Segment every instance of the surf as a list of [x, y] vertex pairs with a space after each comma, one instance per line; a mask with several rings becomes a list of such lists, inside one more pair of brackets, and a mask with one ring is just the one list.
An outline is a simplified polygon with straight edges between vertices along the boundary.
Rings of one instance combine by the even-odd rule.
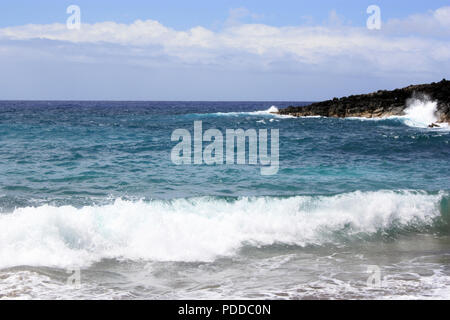
[[19, 266], [45, 266], [52, 267], [87, 266], [104, 259], [143, 261], [179, 261], [190, 262], [201, 261], [210, 262], [222, 257], [230, 257], [238, 254], [239, 250], [247, 246], [258, 247], [283, 245], [303, 247], [345, 243], [354, 240], [368, 240], [375, 236], [395, 237], [397, 233], [424, 232], [433, 228], [445, 226], [448, 218], [448, 192], [432, 194], [421, 191], [404, 191], [355, 192], [329, 196], [253, 197], [226, 198], [220, 197], [208, 197], [144, 201], [132, 201], [120, 199], [105, 205], [95, 205], [80, 207], [47, 205], [19, 208], [8, 214], [0, 214], [0, 268]]
[[438, 117], [437, 110], [438, 102], [432, 100], [425, 96], [412, 98], [407, 101], [407, 106], [404, 111], [404, 115], [396, 116], [388, 116], [377, 118], [351, 117], [348, 117], [344, 119], [359, 120], [379, 121], [386, 120], [396, 120], [401, 122], [408, 127], [441, 130], [447, 130], [450, 128], [448, 123], [438, 123], [439, 118]]
[[203, 117], [207, 116], [220, 117], [231, 117], [250, 116], [261, 117], [268, 118], [266, 117], [281, 119], [295, 119], [296, 117], [289, 115], [282, 115], [278, 114], [279, 110], [277, 106], [273, 105], [268, 108], [268, 109], [252, 111], [247, 111], [235, 112], [236, 111], [227, 112], [202, 113], [189, 114], [189, 116], [199, 116]]

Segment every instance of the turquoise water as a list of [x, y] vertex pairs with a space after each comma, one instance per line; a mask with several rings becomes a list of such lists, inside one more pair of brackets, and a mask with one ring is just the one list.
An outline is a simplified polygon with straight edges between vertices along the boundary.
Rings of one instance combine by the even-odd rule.
[[[220, 298], [226, 297], [265, 298], [420, 297], [430, 295], [447, 298], [449, 252], [448, 226], [450, 181], [450, 132], [446, 129], [430, 129], [412, 124], [411, 119], [401, 117], [379, 120], [281, 117], [264, 111], [273, 106], [280, 108], [303, 103], [298, 102], [10, 102], [0, 102], [0, 263], [0, 297], [60, 297], [107, 298]], [[279, 129], [279, 169], [276, 175], [262, 176], [259, 165], [176, 165], [171, 161], [172, 131], [181, 128], [193, 132], [194, 121], [202, 121], [204, 129], [262, 129]], [[365, 285], [367, 265], [377, 265], [387, 273], [384, 290], [373, 290]], [[80, 290], [65, 286], [66, 268], [79, 267], [84, 278]], [[52, 290], [46, 289], [45, 283], [51, 283]]]

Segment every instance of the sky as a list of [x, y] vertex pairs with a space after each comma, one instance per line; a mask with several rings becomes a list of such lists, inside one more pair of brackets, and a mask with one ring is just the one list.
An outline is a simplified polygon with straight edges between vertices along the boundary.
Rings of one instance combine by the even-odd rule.
[[[257, 0], [240, 1], [172, 0], [161, 1], [71, 0], [5, 0], [0, 3], [0, 100], [205, 100], [314, 101], [385, 89], [392, 89], [412, 84], [439, 81], [443, 78], [450, 78], [450, 2], [444, 1], [326, 0], [322, 1], [284, 0], [275, 1]], [[66, 21], [72, 15], [66, 11], [71, 4], [80, 7], [80, 29], [68, 29]], [[379, 29], [369, 29], [366, 22], [374, 14], [366, 11], [371, 4], [380, 8], [381, 25]]]

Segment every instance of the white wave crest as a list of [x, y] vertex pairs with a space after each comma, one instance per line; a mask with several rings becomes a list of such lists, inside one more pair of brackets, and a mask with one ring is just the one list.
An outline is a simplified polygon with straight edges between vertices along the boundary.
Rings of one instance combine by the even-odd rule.
[[254, 114], [267, 114], [276, 113], [280, 110], [275, 106], [271, 106], [269, 109], [262, 111], [256, 111], [252, 113]]
[[294, 116], [286, 115], [280, 115], [276, 113], [280, 110], [275, 106], [271, 106], [271, 107], [265, 110], [254, 111], [242, 112], [223, 112], [213, 113], [213, 115], [226, 116], [243, 116], [241, 115], [248, 116], [269, 116], [279, 118], [295, 118]]
[[418, 221], [427, 224], [440, 214], [436, 204], [443, 195], [431, 195], [419, 192], [407, 192], [380, 191], [376, 192], [357, 192], [329, 197], [324, 196], [318, 197], [298, 196], [287, 198], [262, 197], [237, 199], [233, 201], [212, 198], [181, 199], [169, 201], [127, 201], [119, 199], [108, 205], [77, 208], [70, 206], [48, 206], [18, 208], [13, 213], [0, 215], [0, 268], [24, 265], [35, 266], [67, 267], [73, 265], [86, 266], [105, 258], [164, 261], [212, 261], [218, 257], [234, 255], [244, 245], [262, 246], [279, 243], [303, 246], [310, 244], [324, 244], [333, 241], [333, 233], [344, 229], [348, 235], [361, 232], [372, 234], [395, 223], [405, 225]]

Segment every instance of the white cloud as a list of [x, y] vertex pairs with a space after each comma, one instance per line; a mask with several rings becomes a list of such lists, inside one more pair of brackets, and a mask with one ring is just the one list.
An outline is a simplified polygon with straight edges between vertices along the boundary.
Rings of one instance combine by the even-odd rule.
[[450, 26], [450, 7], [444, 7], [437, 10], [433, 13], [433, 17], [438, 21], [441, 26], [449, 28]]
[[430, 12], [419, 14], [415, 14], [403, 19], [393, 19], [387, 22], [383, 27], [383, 31], [388, 34], [395, 34], [404, 35], [413, 34], [417, 36], [442, 37], [450, 37], [450, 6], [446, 6]]
[[229, 14], [229, 16], [225, 22], [225, 26], [229, 27], [234, 26], [241, 24], [242, 24], [242, 20], [246, 18], [250, 18], [252, 20], [259, 20], [265, 17], [261, 14], [254, 13], [250, 12], [247, 8], [243, 7], [239, 7], [241, 8], [236, 8], [230, 9]]
[[213, 31], [200, 26], [186, 30], [175, 30], [153, 20], [139, 21], [129, 24], [106, 22], [91, 24], [82, 24], [81, 30], [68, 30], [64, 24], [28, 25], [0, 29], [0, 57], [11, 59], [61, 61], [81, 63], [142, 66], [151, 68], [204, 67], [220, 70], [258, 72], [299, 73], [326, 77], [332, 74], [360, 77], [376, 76], [381, 78], [402, 75], [416, 80], [418, 74], [433, 77], [450, 72], [450, 7], [444, 7], [427, 13], [384, 22], [381, 31], [371, 31], [364, 28], [344, 24], [336, 12], [330, 12], [330, 23], [322, 26], [305, 25], [286, 27], [277, 27], [261, 24], [248, 24], [238, 23], [242, 17], [259, 18], [245, 9], [237, 9], [231, 12], [231, 19], [221, 31]]

